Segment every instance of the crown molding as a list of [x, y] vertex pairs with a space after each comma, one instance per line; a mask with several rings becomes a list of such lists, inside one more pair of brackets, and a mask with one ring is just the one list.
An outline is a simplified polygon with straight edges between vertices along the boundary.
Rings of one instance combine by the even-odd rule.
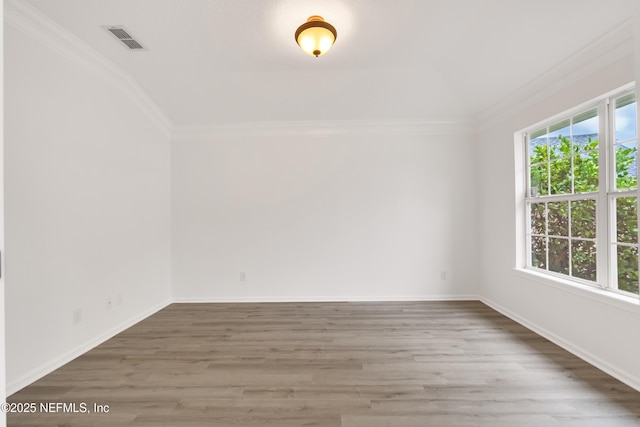
[[73, 61], [80, 66], [95, 72], [121, 89], [123, 93], [155, 123], [165, 135], [170, 136], [172, 125], [171, 121], [154, 101], [148, 95], [135, 79], [108, 59], [99, 53], [34, 7], [23, 0], [4, 0], [4, 22], [9, 25], [54, 51]]
[[474, 133], [474, 128], [470, 122], [462, 121], [430, 121], [408, 120], [345, 120], [341, 121], [297, 121], [237, 123], [201, 126], [180, 126], [172, 128], [172, 141], [200, 141], [223, 137], [272, 136], [318, 136], [343, 135], [469, 135]]
[[633, 19], [629, 18], [580, 50], [572, 54], [561, 62], [490, 107], [477, 116], [475, 122], [477, 131], [481, 131], [512, 116], [516, 115], [542, 102], [546, 99], [573, 85], [578, 83], [593, 74], [620, 60], [634, 55], [634, 24]]

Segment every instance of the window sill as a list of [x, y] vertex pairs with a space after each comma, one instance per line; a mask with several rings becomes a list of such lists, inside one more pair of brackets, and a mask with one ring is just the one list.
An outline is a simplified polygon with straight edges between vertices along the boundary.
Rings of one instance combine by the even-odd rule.
[[522, 278], [567, 292], [621, 309], [628, 311], [635, 314], [640, 314], [640, 298], [622, 295], [609, 291], [563, 279], [558, 277], [554, 277], [525, 268], [514, 268], [513, 270], [516, 275]]

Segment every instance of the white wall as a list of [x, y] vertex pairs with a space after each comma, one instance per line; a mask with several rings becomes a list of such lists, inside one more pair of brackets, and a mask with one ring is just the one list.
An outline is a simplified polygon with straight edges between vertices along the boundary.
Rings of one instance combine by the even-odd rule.
[[[13, 392], [137, 320], [165, 305], [170, 298], [169, 136], [138, 105], [118, 81], [64, 47], [41, 44], [13, 26], [5, 24], [5, 103], [10, 107], [5, 110], [6, 253], [7, 379], [9, 393]], [[81, 323], [74, 324], [75, 309], [82, 309]], [[107, 298], [112, 298], [112, 308], [106, 309]]]
[[637, 303], [611, 302], [612, 298], [599, 298], [591, 292], [582, 292], [566, 286], [555, 287], [550, 284], [536, 281], [514, 271], [516, 264], [516, 198], [514, 150], [514, 133], [524, 128], [628, 83], [634, 79], [634, 60], [631, 54], [574, 81], [557, 76], [553, 81], [564, 82], [560, 90], [523, 110], [519, 110], [517, 101], [512, 106], [513, 112], [504, 111], [496, 121], [484, 127], [478, 138], [478, 178], [480, 231], [479, 235], [480, 269], [482, 284], [481, 294], [488, 303], [640, 390], [640, 328], [640, 307]]
[[[474, 165], [473, 140], [465, 135], [371, 135], [347, 131], [340, 135], [280, 135], [212, 136], [204, 141], [178, 140], [172, 143], [172, 239], [174, 297], [184, 301], [289, 300], [357, 300], [455, 298], [475, 294]], [[448, 281], [441, 280], [441, 271], [448, 271]], [[240, 281], [240, 272], [246, 272], [246, 281]]]
[[[6, 364], [5, 341], [5, 278], [4, 280], [5, 273], [4, 256], [5, 252], [4, 239], [4, 211], [5, 207], [4, 200], [4, 138], [0, 137], [0, 251], [2, 255], [0, 257], [0, 267], [1, 271], [0, 280], [0, 403], [6, 402]], [[0, 7], [0, 58], [3, 58], [4, 49], [3, 14], [3, 8]], [[4, 102], [0, 107], [0, 135], [4, 135]], [[6, 427], [6, 413], [0, 413], [0, 427]], [[4, 99], [4, 87], [0, 84], [0, 99]], [[4, 81], [4, 70], [0, 68], [0, 81]]]

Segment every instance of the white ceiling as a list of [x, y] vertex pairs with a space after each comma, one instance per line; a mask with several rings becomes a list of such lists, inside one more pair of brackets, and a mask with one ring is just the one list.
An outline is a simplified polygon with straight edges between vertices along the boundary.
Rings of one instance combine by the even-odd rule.
[[[274, 121], [350, 120], [468, 120], [629, 19], [633, 13], [633, 0], [214, 0], [26, 0], [35, 7], [129, 73], [177, 126]], [[332, 50], [320, 59], [307, 56], [295, 44], [293, 33], [312, 14], [320, 14], [337, 28], [338, 38]], [[103, 25], [124, 25], [149, 51], [129, 52], [102, 29]]]

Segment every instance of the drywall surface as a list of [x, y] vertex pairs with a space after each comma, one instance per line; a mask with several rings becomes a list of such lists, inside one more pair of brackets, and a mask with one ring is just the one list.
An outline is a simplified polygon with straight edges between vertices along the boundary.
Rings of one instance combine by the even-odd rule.
[[91, 347], [127, 325], [163, 305], [170, 299], [169, 138], [136, 104], [117, 82], [62, 46], [41, 43], [13, 26], [5, 24], [5, 139], [6, 257], [7, 381], [9, 392], [15, 391]]
[[[4, 263], [5, 246], [4, 243], [4, 210], [5, 206], [4, 199], [4, 138], [0, 139], [0, 403], [6, 402], [6, 375], [5, 324], [5, 282], [4, 278], [6, 269]], [[0, 106], [0, 131], [4, 136], [4, 104]], [[0, 427], [6, 427], [6, 413], [0, 413]], [[4, 49], [3, 34], [0, 34], [0, 57], [4, 56]], [[4, 87], [0, 87], [0, 98], [4, 99]], [[4, 81], [4, 69], [0, 70], [1, 81]], [[0, 18], [3, 18], [3, 11], [0, 7]]]
[[380, 135], [346, 131], [330, 135], [291, 134], [273, 135], [216, 135], [192, 141], [184, 139], [172, 143], [172, 241], [174, 297], [179, 301], [268, 301], [413, 299], [460, 298], [475, 294], [474, 159], [472, 139], [467, 135]]

